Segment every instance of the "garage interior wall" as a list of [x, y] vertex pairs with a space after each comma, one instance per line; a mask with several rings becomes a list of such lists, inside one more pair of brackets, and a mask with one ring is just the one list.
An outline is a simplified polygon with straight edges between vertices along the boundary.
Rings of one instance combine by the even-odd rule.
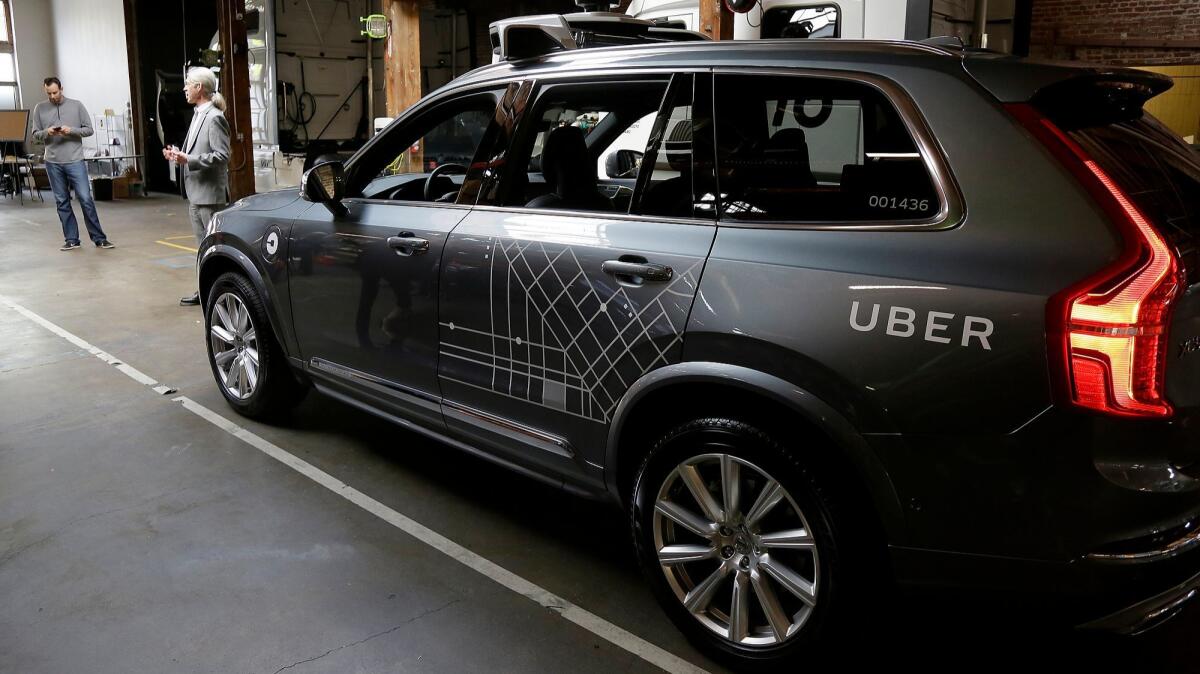
[[1121, 66], [1140, 67], [1172, 76], [1175, 83], [1172, 89], [1154, 98], [1145, 108], [1182, 136], [1195, 142], [1200, 139], [1200, 2], [1181, 2], [1177, 0], [1034, 0], [1031, 27], [1031, 55], [1046, 58], [1077, 60]]
[[62, 80], [65, 94], [82, 102], [94, 119], [109, 110], [114, 112], [117, 130], [110, 128], [112, 121], [104, 122], [104, 127], [97, 125], [96, 134], [84, 147], [91, 148], [115, 136], [119, 138], [122, 145], [127, 146], [133, 135], [128, 130], [129, 123], [126, 117], [131, 101], [123, 0], [89, 0], [83, 3], [76, 0], [26, 0], [49, 5], [57, 76]]
[[57, 75], [57, 68], [51, 6], [46, 0], [11, 0], [14, 46], [17, 64], [17, 73], [21, 108], [31, 109], [44, 98], [42, 81], [45, 77]]
[[1146, 66], [1200, 64], [1200, 2], [1169, 0], [1034, 0], [1031, 36], [1031, 55], [1059, 59], [1074, 59], [1114, 65]]
[[[974, 44], [974, 21], [976, 0], [933, 0], [930, 36], [957, 36], [967, 45]], [[1017, 13], [1017, 0], [988, 0], [986, 32], [988, 36], [988, 48], [1007, 53], [1014, 53], [1014, 18]]]
[[[22, 107], [31, 109], [44, 99], [42, 80], [49, 76], [59, 76], [67, 96], [81, 101], [93, 117], [93, 124], [105, 124], [96, 128], [97, 135], [85, 142], [85, 147], [92, 149], [116, 136], [124, 146], [132, 137], [125, 117], [129, 110], [130, 92], [122, 0], [91, 0], [84, 2], [69, 0], [11, 0], [14, 42]], [[106, 109], [112, 109], [116, 119], [109, 122], [96, 121], [96, 115], [103, 115]], [[120, 131], [111, 129], [113, 122]]]

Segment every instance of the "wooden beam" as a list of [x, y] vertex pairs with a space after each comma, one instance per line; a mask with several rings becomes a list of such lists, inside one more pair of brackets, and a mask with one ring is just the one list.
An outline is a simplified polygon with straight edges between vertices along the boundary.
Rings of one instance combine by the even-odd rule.
[[733, 38], [733, 25], [734, 17], [733, 12], [726, 7], [723, 0], [700, 0], [700, 31], [714, 40], [729, 40]]
[[[386, 113], [388, 117], [395, 118], [421, 99], [422, 89], [421, 84], [420, 13], [419, 0], [383, 0], [382, 8], [389, 25], [389, 33], [386, 39], [384, 56]], [[402, 172], [423, 172], [423, 148], [414, 147], [412, 151], [403, 154], [394, 170]]]
[[141, 83], [140, 45], [136, 18], [137, 10], [137, 0], [123, 0], [129, 76], [131, 96], [130, 107], [130, 119], [133, 136], [132, 148], [125, 148], [125, 153], [135, 153], [143, 158], [136, 163], [139, 173], [138, 180], [142, 181], [143, 189], [142, 194], [145, 194], [146, 153], [144, 119], [144, 102]]
[[227, 108], [225, 114], [231, 128], [228, 182], [231, 202], [254, 193], [253, 136], [250, 114], [250, 91], [247, 34], [244, 18], [245, 12], [245, 0], [216, 0], [218, 20], [218, 28], [222, 57], [220, 77], [220, 91], [226, 100]]
[[421, 85], [420, 12], [418, 0], [383, 0], [384, 15], [388, 18], [389, 32], [385, 46], [385, 76], [386, 112], [389, 117], [397, 117], [421, 98]]

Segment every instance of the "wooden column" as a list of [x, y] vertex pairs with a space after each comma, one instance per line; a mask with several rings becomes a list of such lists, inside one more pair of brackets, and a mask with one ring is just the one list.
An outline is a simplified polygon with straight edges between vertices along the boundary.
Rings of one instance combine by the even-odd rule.
[[[383, 0], [382, 9], [389, 22], [389, 34], [386, 40], [384, 57], [385, 65], [385, 79], [386, 113], [388, 117], [396, 118], [421, 98], [421, 82], [420, 15], [419, 0]], [[423, 172], [423, 147], [414, 147], [399, 160], [393, 169], [399, 172]]]
[[139, 38], [136, 17], [136, 0], [123, 0], [131, 99], [130, 104], [130, 118], [133, 136], [132, 147], [124, 147], [124, 154], [132, 153], [143, 157], [137, 163], [139, 174], [138, 180], [142, 182], [144, 196], [146, 180], [145, 175], [147, 171], [144, 119], [144, 103], [142, 94]]
[[726, 7], [723, 0], [700, 0], [700, 31], [714, 40], [733, 40], [733, 12]]
[[418, 0], [383, 0], [383, 12], [389, 23], [389, 33], [385, 47], [385, 74], [386, 112], [389, 117], [396, 117], [419, 100], [421, 96], [420, 12]]
[[247, 33], [244, 20], [245, 0], [216, 0], [222, 61], [220, 76], [220, 91], [225, 98], [227, 106], [225, 116], [231, 128], [228, 182], [231, 202], [254, 193], [253, 140], [250, 112], [250, 89], [247, 44]]

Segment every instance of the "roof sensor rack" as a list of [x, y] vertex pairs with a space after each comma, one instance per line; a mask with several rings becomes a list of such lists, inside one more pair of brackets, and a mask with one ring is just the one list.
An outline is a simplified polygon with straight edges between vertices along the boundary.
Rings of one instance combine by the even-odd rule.
[[[634, 18], [624, 14], [609, 12], [582, 12], [563, 15], [552, 14], [517, 17], [494, 22], [488, 28], [494, 55], [504, 61], [513, 61], [544, 56], [556, 52], [587, 48], [653, 43], [709, 40], [704, 34], [684, 29], [660, 26], [651, 21]], [[580, 3], [592, 6], [597, 3]]]

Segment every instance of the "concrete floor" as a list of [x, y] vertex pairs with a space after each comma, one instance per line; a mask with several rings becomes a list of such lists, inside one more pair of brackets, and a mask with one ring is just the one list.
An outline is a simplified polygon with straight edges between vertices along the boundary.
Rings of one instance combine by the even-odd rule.
[[[265, 455], [17, 312], [0, 304], [0, 672], [643, 672], [658, 668], [446, 556]], [[686, 643], [659, 610], [635, 568], [624, 516], [606, 507], [573, 498], [314, 394], [283, 426], [264, 425], [238, 417], [223, 403], [207, 368], [200, 309], [176, 306], [177, 299], [194, 288], [193, 254], [165, 244], [192, 247], [182, 199], [160, 195], [140, 200], [100, 204], [101, 221], [117, 249], [58, 252], [62, 234], [52, 204], [0, 202], [0, 294], [384, 504], [532, 582], [704, 670], [722, 670]], [[1059, 664], [1155, 671], [1195, 671], [1189, 638], [1200, 626], [1200, 609], [1139, 639], [1059, 634], [1005, 633], [942, 624], [922, 606], [882, 604], [880, 610], [897, 616], [888, 634], [863, 634], [862, 658], [881, 656], [934, 670], [984, 661], [1004, 668]]]

